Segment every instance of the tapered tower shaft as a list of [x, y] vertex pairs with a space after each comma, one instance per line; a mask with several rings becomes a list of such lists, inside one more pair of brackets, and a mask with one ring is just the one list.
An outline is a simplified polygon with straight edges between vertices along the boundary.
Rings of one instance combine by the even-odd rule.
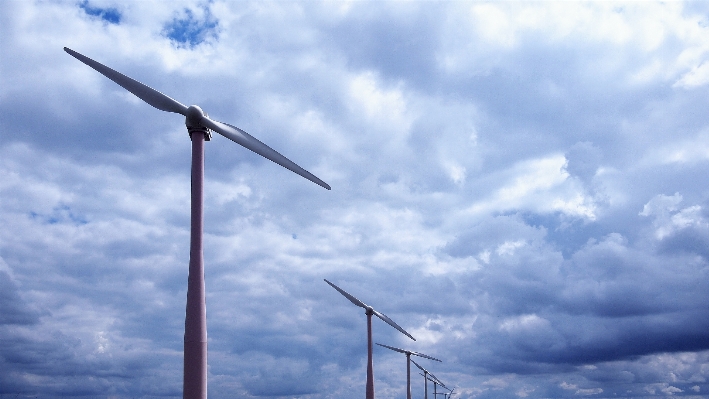
[[191, 189], [191, 220], [190, 255], [184, 341], [184, 366], [183, 399], [207, 399], [207, 336], [203, 249], [203, 193], [204, 171], [204, 143], [209, 134], [206, 128], [188, 126], [192, 144]]
[[410, 371], [410, 363], [411, 365], [410, 359], [411, 353], [407, 351], [406, 355], [407, 369], [407, 399], [412, 399], [411, 394], [411, 390]]
[[374, 399], [374, 388], [373, 365], [373, 353], [372, 330], [372, 316], [373, 312], [368, 309], [366, 313], [367, 317], [367, 325], [368, 347], [368, 360], [367, 369], [366, 392], [366, 399]]

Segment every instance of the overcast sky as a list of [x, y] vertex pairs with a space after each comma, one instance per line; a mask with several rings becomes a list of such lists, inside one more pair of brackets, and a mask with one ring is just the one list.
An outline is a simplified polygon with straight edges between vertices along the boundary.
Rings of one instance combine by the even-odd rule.
[[[412, 341], [375, 317], [374, 341], [424, 353], [445, 362], [419, 361], [462, 398], [709, 397], [709, 118], [709, 7], [706, 3], [426, 2], [129, 2], [125, 1], [0, 1], [0, 397], [181, 398], [182, 354], [189, 248], [190, 142], [181, 116], [154, 109], [63, 51], [65, 45], [187, 104], [198, 104], [213, 118], [239, 126], [333, 186], [330, 192], [218, 135], [206, 144], [205, 223], [205, 268], [209, 346], [209, 397], [361, 398], [365, 392], [366, 316], [323, 281], [324, 277], [390, 317], [418, 340]], [[378, 398], [405, 398], [405, 356], [375, 346], [375, 388]], [[413, 396], [423, 398], [423, 376], [413, 375]]]

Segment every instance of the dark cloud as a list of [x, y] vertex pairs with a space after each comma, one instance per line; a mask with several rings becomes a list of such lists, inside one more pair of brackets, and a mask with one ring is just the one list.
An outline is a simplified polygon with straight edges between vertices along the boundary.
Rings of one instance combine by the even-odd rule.
[[27, 304], [19, 295], [17, 286], [6, 272], [0, 270], [0, 325], [29, 325], [38, 323], [40, 314], [37, 310], [29, 308]]
[[595, 147], [591, 142], [580, 142], [573, 145], [566, 154], [567, 162], [566, 169], [571, 175], [576, 176], [585, 182], [589, 182], [593, 177], [600, 166], [602, 161], [602, 155], [599, 148]]
[[[706, 395], [709, 354], [707, 327], [707, 199], [701, 183], [706, 179], [707, 140], [703, 66], [707, 29], [700, 5], [677, 3], [610, 4], [397, 3], [205, 3], [192, 8], [168, 3], [136, 3], [127, 7], [87, 1], [79, 3], [1, 3], [0, 113], [0, 175], [0, 397], [180, 397], [182, 374], [182, 347], [189, 236], [189, 142], [181, 116], [156, 111], [60, 50], [67, 45], [187, 104], [200, 104], [210, 115], [245, 129], [334, 186], [330, 193], [217, 135], [207, 146], [205, 208], [205, 253], [210, 359], [210, 397], [359, 397], [365, 389], [366, 316], [321, 280], [326, 277], [402, 325], [418, 339], [414, 342], [375, 318], [374, 341], [427, 353], [445, 361], [427, 366], [464, 398], [527, 397], [629, 397]], [[376, 390], [381, 396], [404, 396], [402, 358], [375, 350]]]

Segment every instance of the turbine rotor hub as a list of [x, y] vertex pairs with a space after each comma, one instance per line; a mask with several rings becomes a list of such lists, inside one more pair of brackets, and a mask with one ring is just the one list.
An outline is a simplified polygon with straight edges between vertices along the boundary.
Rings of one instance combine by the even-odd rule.
[[198, 132], [204, 134], [205, 138], [205, 141], [210, 141], [212, 136], [211, 131], [206, 127], [201, 124], [202, 119], [207, 116], [199, 106], [195, 105], [192, 105], [187, 109], [185, 123], [189, 134], [191, 138], [193, 133]]

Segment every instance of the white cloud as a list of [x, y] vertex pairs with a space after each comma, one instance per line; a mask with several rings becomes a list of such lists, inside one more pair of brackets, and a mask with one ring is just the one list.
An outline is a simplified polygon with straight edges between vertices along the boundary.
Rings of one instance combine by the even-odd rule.
[[495, 178], [495, 189], [489, 197], [470, 206], [465, 212], [473, 215], [514, 210], [520, 210], [544, 213], [560, 212], [573, 217], [578, 217], [590, 220], [594, 220], [596, 216], [596, 208], [593, 199], [587, 197], [580, 188], [572, 181], [568, 179], [569, 175], [564, 169], [566, 162], [563, 156], [554, 155], [549, 157], [521, 162], [515, 165]]
[[577, 395], [585, 396], [596, 395], [603, 393], [603, 389], [601, 388], [589, 388], [587, 389], [579, 389], [574, 393]]
[[[331, 277], [411, 330], [419, 341], [405, 342], [395, 330], [377, 323], [375, 338], [445, 358], [431, 369], [465, 397], [621, 396], [668, 395], [704, 392], [708, 374], [706, 295], [707, 225], [702, 181], [708, 179], [704, 87], [708, 28], [702, 3], [402, 3], [117, 2], [89, 1], [87, 6], [116, 8], [121, 23], [109, 23], [70, 2], [0, 2], [0, 108], [0, 254], [0, 385], [9, 394], [26, 393], [46, 398], [79, 392], [91, 396], [179, 396], [189, 216], [189, 142], [180, 116], [158, 112], [64, 53], [62, 46], [72, 47], [189, 104], [199, 103], [214, 117], [241, 127], [333, 185], [325, 191], [218, 136], [207, 145], [205, 250], [210, 348], [210, 396], [223, 397], [266, 395], [354, 398], [363, 393], [365, 316], [321, 280]], [[166, 37], [165, 27], [191, 15], [198, 25], [212, 17], [217, 24], [193, 47]], [[377, 393], [404, 395], [401, 363], [376, 354]]]
[[682, 197], [678, 192], [672, 196], [658, 195], [644, 205], [643, 209], [640, 213], [641, 216], [654, 216], [653, 225], [656, 227], [655, 236], [659, 241], [665, 238], [679, 230], [694, 226], [699, 227], [709, 227], [709, 225], [703, 216], [702, 207], [698, 205], [691, 206], [681, 209], [677, 207], [682, 201]]

